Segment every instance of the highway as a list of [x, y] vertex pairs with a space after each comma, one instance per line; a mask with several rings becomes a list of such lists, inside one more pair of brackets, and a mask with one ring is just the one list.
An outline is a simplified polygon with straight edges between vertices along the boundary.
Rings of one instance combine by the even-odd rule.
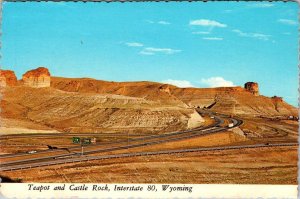
[[210, 151], [216, 151], [233, 150], [249, 148], [275, 147], [297, 146], [299, 144], [297, 143], [284, 143], [280, 144], [267, 144], [269, 145], [264, 144], [248, 145], [236, 146], [214, 147], [196, 148], [192, 149], [172, 150], [159, 151], [151, 152], [146, 152], [128, 153], [112, 155], [94, 156], [72, 157], [72, 159], [61, 159], [52, 160], [44, 162], [30, 163], [26, 163], [21, 165], [17, 165], [1, 166], [0, 171], [8, 171], [24, 169], [28, 169], [38, 167], [54, 165], [80, 162], [98, 160], [106, 159], [121, 158], [133, 157], [140, 156], [145, 156], [158, 155], [169, 154], [184, 153]]
[[[263, 144], [259, 145], [233, 146], [204, 148], [188, 149], [163, 151], [147, 152], [141, 152], [117, 154], [106, 154], [98, 156], [86, 156], [91, 154], [112, 152], [124, 149], [145, 147], [146, 146], [188, 139], [196, 137], [224, 131], [238, 126], [242, 124], [242, 120], [224, 115], [211, 114], [215, 121], [210, 125], [189, 130], [158, 135], [154, 135], [129, 139], [128, 141], [121, 141], [109, 143], [104, 145], [102, 144], [85, 146], [83, 154], [81, 146], [72, 147], [65, 149], [49, 150], [39, 151], [33, 154], [23, 153], [1, 155], [0, 158], [1, 163], [0, 166], [0, 171], [4, 171], [22, 169], [67, 163], [86, 161], [101, 159], [128, 157], [146, 155], [155, 155], [164, 154], [181, 153], [201, 151], [222, 150], [232, 149], [265, 147], [286, 146], [292, 146], [298, 143], [274, 144], [265, 145]], [[224, 120], [226, 120], [230, 123], [233, 123], [233, 127], [224, 126]]]
[[[146, 146], [150, 145], [157, 144], [191, 138], [197, 136], [206, 135], [210, 133], [213, 133], [225, 130], [227, 128], [221, 127], [214, 127], [223, 123], [222, 119], [216, 116], [215, 119], [215, 123], [211, 125], [204, 127], [198, 128], [191, 130], [166, 134], [158, 135], [147, 136], [147, 137], [131, 139], [129, 143], [125, 141], [112, 143], [109, 147], [104, 147], [107, 145], [92, 145], [84, 147], [84, 155], [102, 152], [108, 152], [118, 150], [133, 148]], [[0, 158], [2, 160], [5, 158], [12, 161], [5, 161], [5, 163], [1, 161], [1, 167], [5, 164], [14, 164], [23, 162], [43, 160], [54, 158], [69, 157], [67, 156], [77, 155], [81, 153], [81, 145], [76, 147], [72, 147], [68, 148], [69, 152], [66, 152], [66, 150], [52, 150], [40, 151], [34, 154], [22, 153], [16, 154], [2, 155]], [[15, 160], [12, 158], [21, 156], [25, 157], [21, 160]], [[46, 157], [36, 157], [43, 153]]]
[[[3, 140], [5, 140], [17, 138], [25, 138], [29, 137], [36, 138], [41, 138], [58, 137], [70, 137], [83, 136], [81, 135], [88, 136], [99, 136], [99, 134], [95, 133], [35, 133], [37, 134], [31, 133], [33, 134], [12, 134], [4, 135], [0, 136], [0, 141]], [[121, 133], [108, 134], [110, 133], [102, 133], [101, 135], [106, 137], [123, 136], [125, 135]], [[148, 134], [140, 134], [136, 135], [132, 134], [132, 136], [137, 136], [137, 137], [141, 136], [145, 136]]]
[[[225, 130], [224, 128], [220, 128], [206, 132], [204, 132], [215, 127], [222, 125], [225, 121], [223, 119], [217, 116], [214, 116], [214, 118], [215, 122], [212, 124], [204, 127], [200, 127], [190, 130], [183, 131], [179, 132], [175, 132], [157, 135], [152, 135], [139, 138], [132, 138], [125, 141], [120, 141], [108, 143], [103, 144], [103, 143], [98, 144], [90, 146], [85, 146], [84, 148], [101, 147], [106, 145], [110, 145], [112, 149], [111, 145], [122, 144], [123, 147], [128, 148], [133, 148], [129, 146], [125, 146], [129, 143], [128, 142], [132, 143], [138, 141], [146, 141], [156, 139], [160, 139], [159, 142], [157, 143], [162, 143], [168, 141], [172, 141], [179, 140], [181, 139], [177, 136], [185, 135], [181, 138], [188, 138], [188, 134], [192, 134], [194, 138], [194, 136], [205, 135], [209, 133], [219, 132], [221, 130]], [[32, 154], [29, 154], [25, 152], [21, 153], [0, 155], [0, 161], [3, 157], [4, 158], [23, 156], [32, 156]], [[62, 149], [48, 150], [38, 151], [34, 154], [56, 153], [60, 151], [65, 152], [66, 148]], [[67, 148], [70, 151], [77, 150], [75, 151], [81, 150], [81, 146], [76, 146]], [[240, 125], [242, 122], [241, 120], [237, 120], [237, 124], [236, 126]], [[144, 146], [152, 144], [150, 143], [144, 143]], [[27, 134], [27, 138], [32, 136]], [[114, 150], [117, 149], [122, 149], [120, 148], [113, 148]], [[164, 141], [160, 140], [165, 137]], [[100, 149], [99, 152], [103, 152]], [[175, 135], [177, 138], [174, 139]], [[55, 156], [50, 156], [53, 157], [57, 157]], [[66, 154], [69, 155], [71, 154]]]

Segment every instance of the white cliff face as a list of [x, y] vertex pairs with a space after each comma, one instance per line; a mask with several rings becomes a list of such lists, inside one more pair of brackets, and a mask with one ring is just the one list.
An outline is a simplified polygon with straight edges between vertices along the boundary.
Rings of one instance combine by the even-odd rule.
[[188, 120], [188, 129], [192, 129], [200, 126], [203, 125], [204, 120], [198, 112], [194, 111], [190, 116], [190, 118]]

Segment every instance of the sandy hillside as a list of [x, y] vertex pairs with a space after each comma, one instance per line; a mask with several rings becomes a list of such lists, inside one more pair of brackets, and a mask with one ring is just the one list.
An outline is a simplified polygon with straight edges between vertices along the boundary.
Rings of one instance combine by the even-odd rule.
[[178, 106], [203, 107], [209, 108], [212, 110], [232, 114], [248, 115], [283, 116], [291, 115], [298, 116], [298, 110], [294, 107], [279, 99], [275, 98], [266, 97], [262, 95], [256, 96], [241, 87], [207, 88], [179, 88], [175, 86], [153, 82], [110, 82], [84, 78], [64, 78], [52, 77], [51, 82], [51, 87], [61, 90], [75, 92], [86, 93], [117, 94], [127, 96], [138, 97], [159, 102], [161, 102]]
[[112, 94], [100, 94], [88, 93], [68, 92], [59, 90], [52, 88], [34, 88], [20, 86], [16, 87], [7, 87], [4, 92], [4, 97], [1, 102], [2, 110], [1, 114], [2, 122], [2, 130], [9, 133], [19, 127], [20, 132], [25, 132], [22, 129], [54, 130], [66, 132], [112, 132], [116, 131], [120, 132], [125, 131], [153, 132], [160, 131], [164, 132], [185, 129], [189, 126], [195, 127], [202, 124], [193, 120], [202, 118], [194, 110], [178, 106], [162, 105], [161, 103], [141, 98], [124, 96]]
[[[286, 118], [291, 115], [297, 116], [298, 112], [296, 108], [288, 104], [280, 97], [269, 98], [259, 94], [258, 83], [248, 82], [256, 86], [250, 89], [238, 87], [214, 88], [180, 88], [171, 85], [154, 82], [143, 81], [139, 82], [111, 82], [86, 78], [73, 78], [53, 77], [47, 68], [40, 67], [24, 74], [21, 80], [12, 84], [10, 81], [14, 75], [13, 71], [0, 73], [3, 87], [1, 92], [4, 96], [1, 102], [1, 131], [5, 133], [20, 133], [36, 130], [42, 132], [119, 132], [160, 133], [194, 128], [203, 124], [203, 119], [195, 110], [195, 108], [204, 108], [223, 113], [249, 117], [267, 117], [282, 116]], [[251, 89], [258, 89], [252, 94]]]

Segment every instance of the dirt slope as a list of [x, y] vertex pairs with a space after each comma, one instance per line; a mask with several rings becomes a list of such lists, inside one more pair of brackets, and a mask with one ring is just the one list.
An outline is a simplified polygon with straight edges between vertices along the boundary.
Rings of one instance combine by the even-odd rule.
[[161, 104], [157, 102], [141, 98], [123, 96], [119, 95], [71, 92], [67, 92], [51, 88], [33, 88], [20, 86], [16, 87], [6, 88], [4, 94], [4, 98], [1, 102], [1, 118], [6, 120], [2, 126], [9, 123], [10, 126], [17, 127], [21, 120], [33, 123], [40, 129], [40, 125], [53, 129], [66, 132], [93, 132], [130, 131], [134, 133], [136, 131], [148, 133], [155, 131], [171, 131], [175, 130], [186, 129], [194, 111], [190, 109]]
[[152, 82], [111, 82], [105, 81], [86, 78], [71, 78], [51, 77], [51, 87], [64, 91], [86, 93], [112, 94], [114, 94], [142, 98], [155, 101], [160, 102], [164, 104], [168, 103], [169, 104], [184, 107], [188, 107], [181, 100], [164, 89], [160, 83]]
[[178, 88], [172, 89], [172, 94], [176, 96], [184, 102], [190, 105], [194, 106], [207, 107], [215, 111], [223, 112], [228, 114], [255, 115], [279, 116], [288, 115], [292, 115], [297, 116], [298, 112], [296, 108], [290, 105], [283, 101], [281, 101], [261, 95], [260, 96], [256, 96], [251, 93], [240, 87], [229, 87], [225, 88], [203, 88], [199, 89], [193, 88], [188, 88], [184, 89]]
[[229, 114], [255, 115], [280, 116], [292, 115], [297, 116], [298, 112], [296, 108], [290, 105], [285, 102], [260, 95], [261, 96], [256, 96], [240, 87], [212, 88], [180, 88], [170, 85], [153, 82], [109, 82], [91, 79], [62, 78], [52, 77], [51, 82], [51, 87], [61, 90], [84, 93], [89, 92], [89, 93], [116, 94], [127, 96], [137, 97], [173, 105], [185, 107], [187, 106], [194, 107], [207, 107], [215, 111], [222, 112]]
[[279, 116], [298, 115], [297, 109], [283, 101], [280, 97], [271, 98], [260, 95], [256, 95], [240, 87], [214, 88], [180, 88], [171, 85], [153, 82], [111, 82], [86, 78], [73, 78], [49, 77], [49, 83], [48, 87], [42, 88], [33, 88], [32, 86], [24, 84], [20, 80], [17, 86], [4, 88], [4, 97], [1, 103], [2, 112], [0, 116], [2, 120], [1, 131], [5, 131], [9, 132], [9, 127], [19, 128], [22, 133], [24, 129], [35, 129], [47, 131], [80, 132], [122, 132], [127, 131], [143, 133], [166, 132], [191, 128], [201, 125], [202, 119], [193, 109], [197, 107], [205, 107], [214, 111], [221, 112], [228, 114], [243, 115], [248, 117], [263, 116]]

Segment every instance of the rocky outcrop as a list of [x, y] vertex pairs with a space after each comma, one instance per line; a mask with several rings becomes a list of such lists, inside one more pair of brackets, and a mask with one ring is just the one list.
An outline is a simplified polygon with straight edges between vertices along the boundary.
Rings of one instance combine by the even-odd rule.
[[282, 97], [274, 96], [270, 98], [275, 102], [283, 102], [283, 98]]
[[14, 72], [10, 70], [0, 70], [0, 85], [1, 87], [12, 86], [16, 86], [17, 84], [17, 80], [16, 76]]
[[258, 83], [254, 82], [247, 82], [246, 84], [245, 82], [244, 88], [248, 91], [255, 95], [256, 96], [260, 95], [259, 94], [259, 88]]
[[50, 74], [47, 68], [41, 67], [38, 68], [33, 70], [31, 70], [27, 72], [23, 75], [22, 80], [25, 86], [34, 87], [50, 87]]
[[283, 98], [282, 97], [274, 96], [270, 98], [272, 99], [272, 102], [273, 100], [275, 110], [278, 112], [282, 111], [279, 109], [281, 109], [281, 105], [283, 102]]

